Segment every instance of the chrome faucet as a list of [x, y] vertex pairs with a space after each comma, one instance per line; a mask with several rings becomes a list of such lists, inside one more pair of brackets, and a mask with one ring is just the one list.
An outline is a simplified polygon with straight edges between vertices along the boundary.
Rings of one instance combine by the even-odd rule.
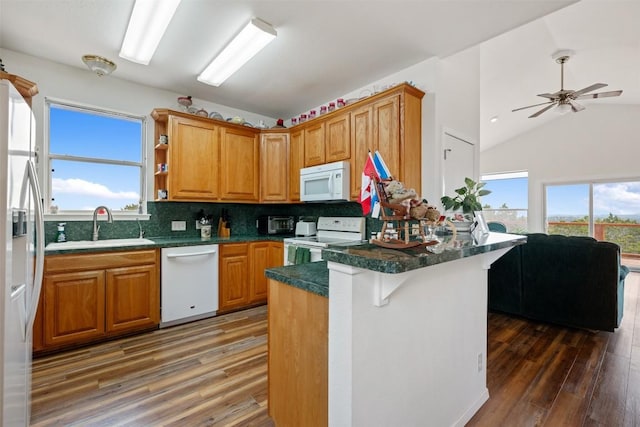
[[106, 210], [108, 217], [107, 222], [112, 224], [113, 220], [112, 214], [109, 208], [105, 206], [99, 206], [94, 210], [93, 217], [93, 234], [92, 238], [93, 242], [98, 240], [100, 226], [98, 225], [97, 224], [97, 216], [99, 211], [103, 209]]
[[136, 218], [137, 223], [139, 228], [139, 237], [140, 239], [144, 238], [144, 232], [142, 228], [141, 223], [139, 219], [140, 218]]

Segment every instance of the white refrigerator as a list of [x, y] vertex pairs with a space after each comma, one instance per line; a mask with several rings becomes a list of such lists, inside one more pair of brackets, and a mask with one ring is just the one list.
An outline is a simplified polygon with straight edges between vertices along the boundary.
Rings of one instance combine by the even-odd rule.
[[44, 231], [42, 202], [34, 162], [35, 121], [30, 107], [8, 80], [0, 80], [0, 289], [0, 383], [0, 427], [25, 426], [29, 425], [33, 322], [36, 313], [42, 282], [44, 255]]

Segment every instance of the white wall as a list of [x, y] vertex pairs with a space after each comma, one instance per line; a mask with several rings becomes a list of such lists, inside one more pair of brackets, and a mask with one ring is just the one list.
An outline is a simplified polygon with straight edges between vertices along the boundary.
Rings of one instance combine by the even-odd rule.
[[590, 103], [584, 111], [561, 116], [541, 127], [482, 152], [480, 158], [480, 169], [482, 174], [511, 171], [526, 170], [529, 174], [529, 190], [528, 203], [529, 209], [528, 224], [530, 232], [544, 232], [544, 184], [584, 181], [589, 180], [640, 180], [640, 106], [605, 105]]
[[[147, 144], [147, 158], [153, 159], [154, 133], [154, 121], [149, 115], [154, 108], [168, 108], [179, 110], [177, 96], [194, 95], [194, 106], [202, 107], [208, 111], [218, 111], [225, 117], [239, 116], [254, 124], [258, 124], [261, 119], [268, 124], [275, 124], [275, 119], [198, 99], [196, 94], [180, 94], [134, 83], [117, 78], [117, 70], [111, 76], [99, 77], [86, 68], [72, 67], [5, 49], [0, 49], [0, 56], [8, 73], [16, 74], [37, 84], [40, 92], [33, 98], [32, 107], [36, 118], [37, 136], [37, 144], [41, 147], [44, 141], [45, 119], [44, 101], [46, 97], [138, 115], [147, 116], [146, 128]], [[153, 168], [147, 168], [147, 194], [153, 194]], [[44, 169], [44, 162], [40, 162], [39, 167], [42, 179], [47, 179]], [[80, 57], [78, 63], [83, 66]], [[47, 185], [46, 180], [42, 185]]]

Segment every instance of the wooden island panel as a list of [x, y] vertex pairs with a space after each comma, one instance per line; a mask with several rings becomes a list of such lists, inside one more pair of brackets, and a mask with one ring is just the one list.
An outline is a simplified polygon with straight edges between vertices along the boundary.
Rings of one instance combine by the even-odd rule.
[[269, 283], [268, 326], [269, 333], [268, 356], [268, 398], [269, 414], [277, 426], [300, 426], [311, 427], [328, 426], [328, 298], [270, 279]]

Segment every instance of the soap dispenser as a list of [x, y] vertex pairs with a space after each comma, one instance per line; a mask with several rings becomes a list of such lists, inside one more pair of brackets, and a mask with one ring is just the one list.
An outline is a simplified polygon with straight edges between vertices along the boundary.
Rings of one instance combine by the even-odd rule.
[[66, 242], [66, 239], [65, 228], [66, 223], [58, 223], [57, 230], [57, 234], [56, 241], [59, 242]]

